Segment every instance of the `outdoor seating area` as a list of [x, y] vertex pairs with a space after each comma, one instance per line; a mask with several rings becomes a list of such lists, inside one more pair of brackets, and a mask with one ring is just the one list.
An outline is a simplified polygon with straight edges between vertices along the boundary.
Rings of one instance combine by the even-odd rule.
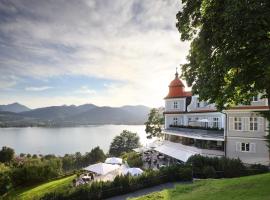
[[161, 167], [169, 166], [170, 165], [178, 162], [180, 162], [175, 159], [166, 155], [161, 153], [154, 150], [150, 150], [143, 152], [143, 167], [146, 169], [156, 169], [156, 170], [160, 168]]
[[85, 184], [91, 184], [91, 182], [96, 181], [113, 181], [116, 176], [121, 175], [126, 175], [128, 174], [132, 176], [137, 176], [142, 174], [143, 172], [144, 171], [139, 168], [130, 168], [126, 162], [125, 164], [121, 158], [111, 157], [112, 158], [107, 158], [104, 163], [98, 163], [90, 165], [87, 167], [83, 168], [84, 173], [82, 173], [79, 177], [74, 180], [74, 186], [77, 186]]

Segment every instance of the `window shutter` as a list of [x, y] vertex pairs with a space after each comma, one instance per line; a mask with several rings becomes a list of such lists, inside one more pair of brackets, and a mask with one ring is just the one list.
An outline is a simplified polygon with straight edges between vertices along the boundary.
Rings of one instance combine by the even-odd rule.
[[229, 130], [234, 130], [234, 117], [229, 117]]
[[258, 131], [263, 132], [261, 131], [265, 131], [264, 129], [264, 125], [263, 121], [264, 123], [264, 118], [262, 117], [258, 117]]
[[236, 152], [240, 152], [241, 150], [241, 143], [240, 142], [236, 142]]
[[256, 153], [256, 143], [250, 143], [250, 152], [255, 153]]

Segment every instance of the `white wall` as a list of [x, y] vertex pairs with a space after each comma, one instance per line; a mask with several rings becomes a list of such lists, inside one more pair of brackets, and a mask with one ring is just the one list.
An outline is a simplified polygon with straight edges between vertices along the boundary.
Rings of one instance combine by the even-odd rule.
[[[174, 111], [180, 111], [184, 112], [185, 111], [186, 103], [186, 99], [184, 98], [175, 98], [171, 99], [166, 99], [165, 102], [165, 111], [171, 112]], [[174, 108], [174, 102], [177, 102], [177, 106], [178, 104], [177, 108]]]

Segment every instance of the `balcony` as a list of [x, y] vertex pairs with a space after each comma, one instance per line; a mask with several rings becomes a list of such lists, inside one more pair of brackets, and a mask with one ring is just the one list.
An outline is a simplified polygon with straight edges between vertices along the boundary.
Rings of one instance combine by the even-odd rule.
[[164, 133], [167, 134], [172, 135], [179, 136], [196, 139], [205, 140], [211, 140], [220, 141], [224, 141], [224, 130], [220, 129], [220, 130], [217, 129], [215, 130], [211, 128], [209, 128], [201, 127], [201, 129], [198, 127], [180, 128], [182, 127], [174, 127], [170, 126], [172, 127], [163, 130]]

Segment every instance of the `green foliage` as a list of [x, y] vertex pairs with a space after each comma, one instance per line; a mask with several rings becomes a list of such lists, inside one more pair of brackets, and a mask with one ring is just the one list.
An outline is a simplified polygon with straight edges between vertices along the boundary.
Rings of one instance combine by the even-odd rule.
[[58, 191], [63, 191], [71, 189], [72, 181], [74, 179], [75, 175], [71, 175], [73, 176], [66, 176], [59, 179], [53, 180], [48, 181], [48, 182], [33, 186], [27, 187], [21, 187], [17, 188], [10, 193], [5, 197], [5, 199], [10, 200], [16, 199], [17, 200], [27, 200], [38, 199], [45, 195], [46, 193]]
[[170, 181], [192, 181], [192, 172], [190, 167], [182, 165], [172, 166], [164, 168], [158, 171], [151, 170], [144, 172], [141, 176], [133, 177], [128, 175], [124, 176], [118, 176], [111, 182], [94, 182], [89, 185], [78, 187], [73, 190], [66, 191], [55, 193], [50, 193], [45, 195], [42, 200], [68, 200], [83, 199], [88, 200], [96, 199], [94, 200], [105, 199], [117, 195], [123, 194], [135, 191], [139, 189], [153, 186]]
[[4, 163], [6, 162], [10, 162], [13, 158], [15, 153], [13, 149], [5, 146], [3, 146], [1, 151], [0, 152], [0, 162]]
[[135, 152], [127, 152], [129, 153], [125, 153], [121, 156], [123, 160], [127, 161], [127, 162], [130, 167], [142, 167], [143, 165], [142, 156], [139, 154]]
[[200, 99], [214, 103], [221, 109], [228, 106], [235, 105], [240, 103], [245, 104], [249, 103], [251, 97], [259, 93], [264, 93], [270, 101], [270, 36], [269, 32], [270, 28], [270, 0], [254, 0], [250, 1], [242, 0], [238, 1], [230, 0], [221, 1], [199, 0], [182, 0], [183, 8], [178, 12], [177, 17], [178, 21], [176, 25], [181, 35], [181, 41], [191, 41], [190, 51], [187, 57], [188, 62], [182, 66], [182, 76], [186, 79], [188, 86], [192, 86], [192, 90], [193, 94], [199, 94]]
[[60, 175], [62, 171], [62, 164], [60, 159], [56, 158], [48, 160], [46, 160], [42, 161], [38, 159], [32, 159], [28, 160], [21, 166], [17, 168], [12, 168], [10, 176], [11, 178], [14, 186], [26, 185], [30, 185], [45, 181], [49, 179], [54, 178]]
[[119, 135], [114, 137], [114, 138], [110, 146], [109, 153], [110, 155], [115, 156], [119, 156], [123, 153], [132, 151], [132, 149], [137, 148], [140, 146], [139, 140], [139, 136], [135, 133], [131, 132], [127, 130], [123, 130], [123, 132]]
[[205, 176], [205, 178], [215, 178], [216, 176], [216, 171], [214, 167], [210, 166], [205, 166], [203, 169], [203, 173]]
[[152, 108], [154, 109], [151, 109], [149, 114], [148, 115], [148, 119], [146, 123], [145, 121], [145, 127], [146, 125], [145, 131], [148, 135], [147, 138], [157, 137], [161, 137], [162, 135], [162, 126], [164, 123], [164, 118], [163, 116], [158, 109]]
[[4, 194], [9, 191], [12, 187], [12, 183], [10, 177], [9, 178], [10, 168], [6, 166], [5, 165], [0, 163], [0, 196]]
[[244, 166], [240, 159], [233, 159], [222, 157], [221, 158], [215, 157], [206, 157], [198, 154], [193, 156], [192, 156], [188, 159], [187, 164], [191, 165], [193, 169], [194, 177], [201, 178], [217, 178], [215, 177], [221, 178], [226, 177], [224, 178], [238, 177], [248, 175], [264, 173], [269, 171], [269, 169], [265, 166], [260, 165], [256, 165]]
[[[89, 152], [82, 155], [79, 152], [73, 155], [66, 155], [63, 157], [57, 157], [54, 155], [50, 155], [40, 156], [28, 154], [27, 156], [23, 155], [19, 157], [14, 158], [11, 162], [8, 163], [9, 167], [0, 163], [0, 193], [6, 192], [11, 189], [11, 187], [25, 186], [29, 186], [52, 179], [63, 175], [64, 174], [69, 174], [75, 170], [80, 169], [94, 163], [99, 162], [103, 162], [105, 159], [105, 155], [103, 151], [98, 147], [96, 147]], [[9, 150], [11, 148], [4, 148], [5, 156], [6, 159], [6, 152], [13, 152]], [[10, 160], [9, 158], [5, 160]]]

